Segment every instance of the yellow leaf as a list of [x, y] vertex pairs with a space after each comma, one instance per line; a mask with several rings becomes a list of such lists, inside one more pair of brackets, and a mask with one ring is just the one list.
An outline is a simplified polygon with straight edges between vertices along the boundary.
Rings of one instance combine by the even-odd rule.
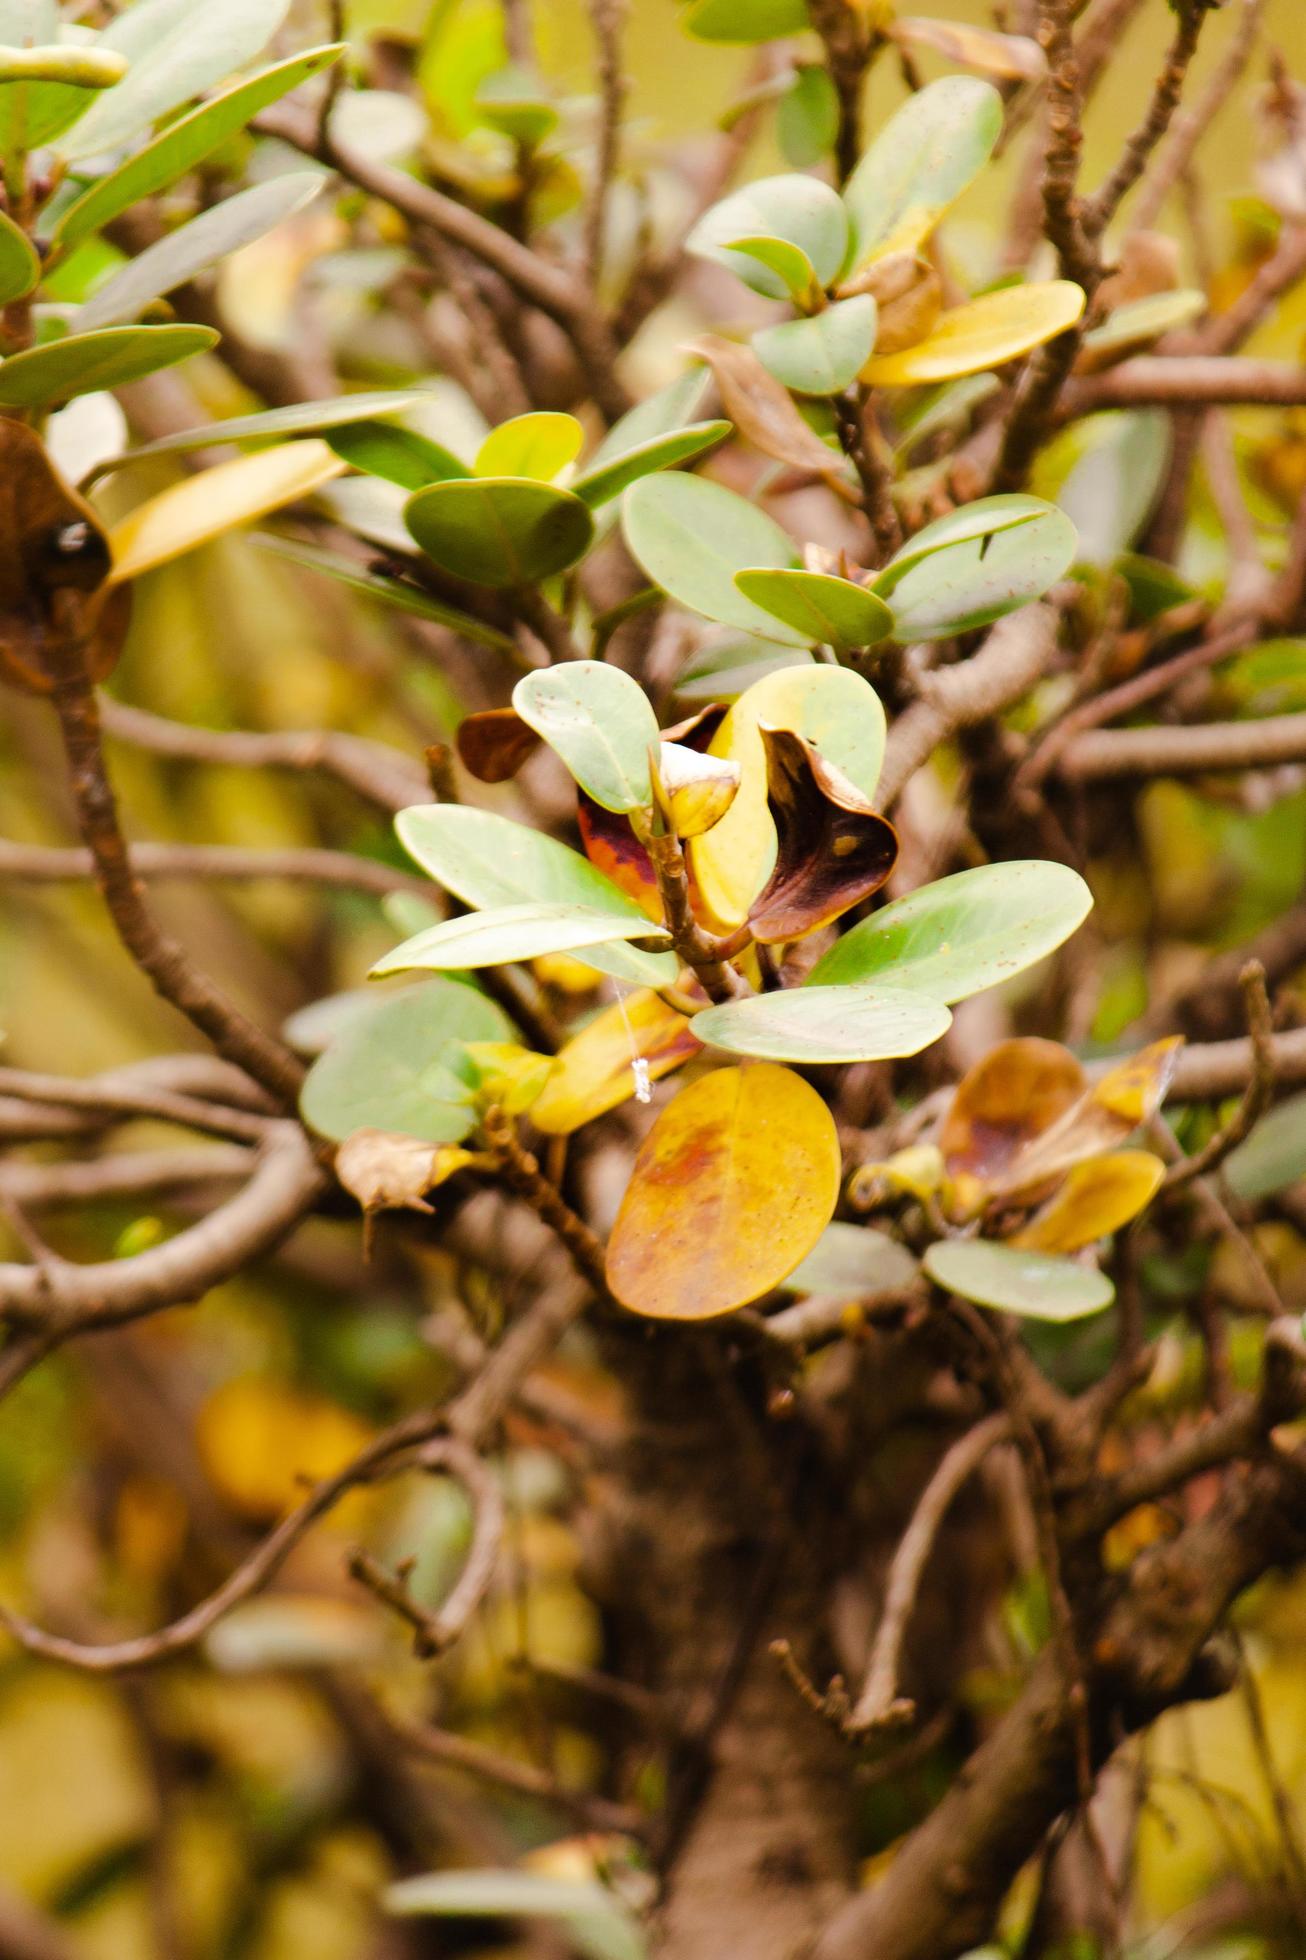
[[914, 346], [887, 355], [873, 356], [861, 372], [863, 381], [878, 386], [913, 386], [950, 380], [998, 366], [1017, 358], [1073, 325], [1083, 312], [1085, 297], [1081, 287], [1065, 279], [1003, 288], [941, 315], [930, 334]]
[[883, 754], [884, 713], [871, 685], [849, 669], [822, 665], [778, 669], [745, 691], [730, 709], [712, 742], [709, 753], [740, 765], [740, 786], [730, 807], [710, 831], [690, 842], [689, 851], [701, 914], [718, 932], [730, 932], [743, 923], [775, 866], [778, 840], [767, 802], [767, 758], [758, 724], [789, 730], [806, 738], [868, 798], [875, 790]]
[[533, 1125], [546, 1134], [566, 1135], [630, 1098], [637, 1088], [631, 1062], [638, 1057], [647, 1063], [650, 1081], [662, 1078], [700, 1052], [702, 1044], [689, 1032], [689, 1020], [649, 989], [630, 995], [622, 1006], [613, 1006], [600, 1012], [558, 1055], [556, 1069], [530, 1114]]
[[555, 1058], [534, 1052], [517, 1043], [486, 1041], [465, 1043], [465, 1051], [477, 1074], [477, 1099], [482, 1105], [497, 1104], [509, 1115], [523, 1114], [539, 1097], [555, 1068]]
[[334, 1474], [366, 1447], [372, 1433], [362, 1422], [334, 1403], [257, 1377], [241, 1377], [224, 1384], [202, 1405], [197, 1421], [197, 1443], [207, 1473], [220, 1493], [243, 1515], [261, 1521], [284, 1513], [302, 1499], [307, 1484]]
[[313, 493], [348, 467], [324, 442], [311, 438], [242, 456], [180, 482], [135, 509], [111, 531], [112, 583], [122, 583], [209, 542], [227, 532]]
[[1053, 1253], [1070, 1252], [1110, 1235], [1142, 1211], [1158, 1188], [1165, 1174], [1164, 1162], [1145, 1150], [1119, 1150], [1074, 1166], [1057, 1192], [1009, 1242], [1018, 1248]]
[[704, 754], [682, 744], [664, 740], [660, 745], [652, 786], [664, 819], [682, 840], [702, 834], [719, 822], [735, 798], [741, 774], [737, 764]]
[[771, 1063], [714, 1071], [681, 1091], [658, 1118], [640, 1151], [608, 1245], [607, 1277], [614, 1296], [632, 1311], [654, 1318], [695, 1321], [726, 1314], [771, 1290], [809, 1253], [832, 1216], [839, 1194], [841, 1161], [834, 1120], [822, 1098], [799, 1075]]

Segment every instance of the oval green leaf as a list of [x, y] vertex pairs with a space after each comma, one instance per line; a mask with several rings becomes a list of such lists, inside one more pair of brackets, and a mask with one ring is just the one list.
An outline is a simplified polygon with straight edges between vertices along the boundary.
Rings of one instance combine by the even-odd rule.
[[586, 505], [571, 493], [525, 478], [472, 478], [436, 483], [417, 493], [405, 506], [405, 524], [420, 548], [445, 571], [474, 583], [497, 587], [534, 583], [570, 566], [584, 554], [594, 535], [593, 519]]
[[513, 418], [490, 431], [475, 457], [474, 472], [479, 478], [514, 477], [549, 483], [579, 455], [585, 435], [580, 423], [568, 414], [550, 412], [530, 412]]
[[711, 208], [695, 226], [688, 240], [688, 250], [725, 267], [755, 290], [771, 298], [786, 298], [789, 285], [779, 274], [747, 255], [731, 249], [738, 241], [772, 238], [797, 247], [811, 264], [817, 283], [825, 287], [837, 277], [849, 244], [848, 215], [834, 190], [817, 178], [794, 174], [771, 177], [743, 187]]
[[784, 1291], [808, 1294], [843, 1295], [852, 1301], [860, 1296], [909, 1288], [917, 1277], [917, 1261], [902, 1244], [874, 1228], [837, 1221], [828, 1225], [813, 1250], [783, 1282]]
[[875, 344], [878, 305], [869, 293], [838, 302], [818, 314], [760, 330], [751, 337], [753, 349], [770, 373], [794, 392], [809, 396], [826, 397], [836, 395], [852, 384], [868, 360]]
[[942, 1240], [931, 1246], [924, 1256], [924, 1267], [936, 1284], [976, 1304], [1048, 1322], [1070, 1322], [1098, 1312], [1111, 1304], [1116, 1292], [1108, 1276], [1066, 1257], [1041, 1254], [983, 1240]]
[[172, 325], [153, 327], [120, 327], [66, 337], [12, 356], [0, 366], [0, 407], [43, 407], [85, 393], [115, 388], [177, 363], [216, 345], [220, 336], [209, 328]]
[[726, 420], [712, 420], [691, 425], [664, 435], [654, 436], [603, 463], [595, 457], [586, 471], [572, 482], [570, 488], [590, 509], [596, 509], [619, 495], [640, 478], [675, 466], [710, 450], [731, 434], [733, 426]]
[[894, 629], [893, 613], [873, 591], [837, 576], [798, 569], [749, 569], [736, 574], [735, 583], [747, 599], [806, 636], [809, 644], [828, 644], [840, 653], [849, 653], [884, 640]]
[[90, 331], [131, 321], [155, 300], [259, 238], [312, 201], [325, 186], [319, 171], [302, 171], [276, 177], [226, 199], [140, 253], [102, 285], [78, 311], [74, 319], [78, 331]]
[[222, 0], [221, 6], [196, 7], [193, 0], [141, 0], [117, 15], [98, 38], [97, 48], [121, 54], [131, 63], [128, 75], [81, 117], [72, 140], [59, 146], [63, 156], [70, 158], [96, 157], [119, 149], [138, 132], [252, 61], [280, 29], [289, 11], [290, 0]]
[[751, 44], [803, 32], [810, 24], [805, 0], [693, 0], [683, 17], [683, 24], [692, 35], [704, 41]]
[[519, 716], [560, 756], [579, 785], [603, 807], [618, 814], [649, 807], [653, 800], [648, 750], [659, 741], [659, 728], [651, 705], [637, 682], [620, 670], [597, 661], [567, 662], [527, 675], [517, 683], [511, 701]]
[[[535, 902], [555, 902], [610, 912], [639, 923], [641, 936], [652, 928], [646, 914], [582, 856], [556, 840], [491, 812], [455, 805], [429, 805], [406, 809], [396, 818], [396, 831], [405, 849], [431, 878], [470, 906], [488, 908]], [[584, 963], [639, 985], [661, 986], [674, 978], [678, 967], [674, 955], [649, 953], [615, 944], [585, 952]]]
[[0, 305], [25, 296], [35, 288], [41, 276], [41, 262], [26, 235], [5, 212], [0, 212]]
[[1055, 507], [1027, 498], [995, 498], [964, 508], [920, 532], [875, 580], [873, 590], [888, 602], [893, 612], [895, 637], [904, 642], [942, 638], [987, 624], [1041, 596], [1073, 564], [1079, 543], [1073, 522]]
[[881, 130], [854, 171], [843, 193], [854, 233], [850, 264], [858, 267], [869, 259], [899, 251], [915, 252], [945, 212], [975, 178], [988, 159], [1002, 130], [1002, 98], [989, 83], [970, 76], [947, 76], [914, 93]]
[[1071, 868], [1051, 861], [1021, 860], [976, 867], [930, 884], [854, 925], [817, 963], [805, 984], [827, 986], [882, 981], [950, 1004], [1003, 982], [1042, 959], [1072, 935], [1092, 908], [1092, 895], [1084, 880]]
[[737, 1053], [779, 1061], [806, 1063], [844, 1063], [913, 1055], [941, 1037], [951, 1024], [951, 1013], [940, 1001], [887, 987], [843, 986], [810, 987], [767, 993], [709, 1008], [691, 1017], [691, 1031], [703, 1043]]
[[463, 1043], [512, 1040], [514, 1031], [501, 1009], [471, 986], [437, 979], [381, 1001], [350, 1019], [308, 1072], [299, 1103], [306, 1122], [323, 1135], [340, 1142], [360, 1128], [374, 1128], [409, 1135], [435, 1144], [459, 1142], [473, 1128], [475, 1117], [464, 1074], [459, 1072]]
[[334, 63], [344, 53], [344, 43], [320, 47], [278, 63], [216, 97], [169, 126], [159, 137], [92, 185], [63, 214], [54, 232], [54, 245], [65, 252], [133, 206], [173, 184], [245, 126], [252, 117]]
[[623, 528], [628, 548], [645, 573], [673, 599], [706, 617], [770, 639], [807, 646], [807, 635], [784, 625], [745, 597], [734, 583], [735, 572], [752, 568], [797, 568], [797, 551], [786, 534], [767, 514], [723, 486], [698, 477], [675, 473], [645, 477], [627, 491], [623, 508]]
[[458, 971], [533, 959], [543, 955], [574, 951], [628, 938], [656, 936], [662, 931], [645, 917], [634, 920], [624, 913], [556, 902], [533, 901], [463, 914], [421, 931], [375, 963], [369, 977], [381, 978], [417, 969]]
[[471, 474], [464, 463], [445, 446], [413, 430], [378, 420], [365, 419], [332, 428], [326, 438], [337, 455], [360, 471], [394, 483], [413, 493], [435, 482], [466, 478]]

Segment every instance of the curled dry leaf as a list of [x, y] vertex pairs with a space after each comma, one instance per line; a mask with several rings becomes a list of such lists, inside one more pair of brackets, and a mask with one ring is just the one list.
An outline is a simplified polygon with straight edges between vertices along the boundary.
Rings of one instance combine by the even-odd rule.
[[111, 564], [109, 540], [92, 506], [63, 481], [35, 432], [24, 424], [0, 416], [0, 602], [0, 666], [5, 678], [30, 692], [49, 693], [67, 661], [84, 661], [89, 678], [102, 681], [115, 666], [125, 637], [131, 609], [130, 590], [107, 585]]
[[906, 17], [893, 22], [886, 30], [891, 39], [906, 47], [924, 48], [977, 73], [1006, 80], [1039, 82], [1047, 75], [1047, 59], [1038, 43], [1028, 36], [1002, 33], [976, 26], [921, 17]]
[[768, 806], [777, 832], [777, 854], [774, 870], [749, 912], [749, 927], [758, 943], [773, 944], [799, 938], [832, 921], [885, 884], [899, 855], [895, 828], [836, 766], [824, 759], [810, 741], [792, 731], [763, 724], [759, 728], [766, 754]]
[[770, 1291], [810, 1253], [834, 1212], [840, 1186], [840, 1151], [834, 1120], [823, 1099], [799, 1075], [773, 1063], [717, 1070], [684, 1088], [658, 1117], [641, 1148], [609, 1242], [606, 1275], [615, 1298], [633, 1311], [653, 1318], [696, 1321], [730, 1312]]
[[479, 781], [496, 784], [512, 779], [541, 743], [541, 738], [512, 707], [507, 707], [472, 713], [464, 718], [457, 729], [455, 740], [458, 755], [465, 768]]
[[335, 1172], [341, 1184], [354, 1196], [367, 1214], [384, 1209], [410, 1209], [430, 1213], [433, 1209], [425, 1195], [476, 1159], [475, 1154], [455, 1145], [435, 1146], [418, 1138], [374, 1128], [356, 1130], [338, 1147]]
[[738, 763], [704, 753], [684, 744], [666, 741], [662, 742], [653, 779], [655, 797], [667, 826], [682, 840], [704, 834], [723, 818], [736, 796], [742, 775]]
[[894, 353], [925, 339], [933, 329], [942, 309], [942, 286], [937, 271], [926, 259], [905, 250], [872, 262], [839, 290], [841, 298], [864, 292], [877, 300], [876, 354]]
[[1115, 269], [1099, 286], [1096, 296], [1097, 311], [1108, 314], [1122, 306], [1179, 288], [1181, 259], [1178, 241], [1165, 234], [1148, 230], [1129, 233], [1122, 241]]
[[530, 1114], [533, 1125], [545, 1134], [568, 1135], [635, 1094], [634, 1060], [645, 1062], [649, 1080], [659, 1080], [701, 1052], [702, 1045], [691, 1032], [688, 1017], [668, 1005], [653, 990], [643, 990], [600, 1012], [558, 1054], [555, 1068]]
[[765, 454], [789, 466], [822, 477], [839, 495], [852, 496], [842, 455], [828, 447], [804, 421], [786, 388], [769, 373], [752, 349], [711, 335], [689, 344], [689, 350], [701, 356], [711, 366], [726, 414], [744, 437]]

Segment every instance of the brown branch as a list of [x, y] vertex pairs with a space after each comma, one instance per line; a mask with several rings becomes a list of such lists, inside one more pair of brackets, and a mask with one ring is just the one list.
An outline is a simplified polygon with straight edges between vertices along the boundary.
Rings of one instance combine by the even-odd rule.
[[1124, 362], [1099, 375], [1071, 380], [1062, 395], [1058, 410], [1059, 420], [1069, 420], [1111, 408], [1142, 406], [1258, 405], [1292, 407], [1306, 405], [1306, 374], [1300, 365], [1219, 354], [1196, 353], [1189, 355], [1143, 355]]
[[274, 1119], [253, 1109], [232, 1107], [165, 1087], [154, 1087], [142, 1069], [111, 1071], [96, 1077], [77, 1079], [16, 1069], [0, 1068], [0, 1096], [52, 1109], [64, 1117], [80, 1111], [106, 1122], [141, 1117], [153, 1118], [237, 1141], [259, 1143], [268, 1133]]
[[882, 810], [890, 809], [911, 777], [954, 734], [1002, 713], [1023, 697], [1044, 674], [1056, 651], [1058, 613], [1048, 604], [1033, 604], [995, 625], [979, 650], [966, 661], [921, 678], [921, 698], [896, 720], [890, 734], [876, 799]]
[[1173, 40], [1141, 123], [1128, 139], [1108, 178], [1084, 207], [1082, 215], [1086, 232], [1093, 238], [1101, 237], [1127, 194], [1142, 175], [1151, 156], [1169, 128], [1179, 104], [1188, 69], [1196, 51], [1210, 0], [1177, 0], [1178, 20]]
[[1168, 1168], [1160, 1190], [1170, 1193], [1212, 1173], [1249, 1134], [1271, 1103], [1274, 1087], [1273, 1015], [1266, 987], [1265, 970], [1257, 961], [1247, 961], [1239, 976], [1248, 1024], [1252, 1067], [1247, 1087], [1234, 1115], [1212, 1136], [1201, 1150]]
[[[379, 862], [327, 849], [284, 849], [254, 850], [227, 846], [132, 842], [130, 863], [136, 876], [149, 880], [194, 878], [221, 881], [251, 881], [271, 879], [320, 884], [382, 896], [399, 890], [428, 898], [432, 895], [429, 881]], [[30, 845], [0, 838], [0, 878], [37, 883], [68, 883], [95, 876], [95, 861], [89, 851]]]
[[853, 463], [862, 487], [862, 506], [873, 531], [881, 564], [894, 554], [902, 542], [902, 526], [892, 495], [892, 472], [877, 453], [874, 430], [867, 423], [873, 412], [869, 391], [864, 388], [854, 388], [833, 399], [841, 448]]
[[589, 0], [589, 15], [596, 48], [596, 65], [599, 94], [599, 120], [592, 177], [583, 219], [584, 265], [591, 288], [597, 288], [602, 268], [609, 198], [620, 162], [622, 116], [628, 86], [623, 67], [622, 40], [629, 0]]
[[1174, 119], [1169, 141], [1148, 181], [1144, 184], [1132, 214], [1131, 229], [1147, 229], [1153, 225], [1171, 191], [1186, 174], [1201, 140], [1229, 99], [1253, 52], [1266, 0], [1241, 0], [1239, 15], [1227, 47], [1205, 90], [1192, 108]]
[[490, 1148], [498, 1159], [504, 1182], [521, 1197], [559, 1239], [580, 1275], [605, 1298], [607, 1290], [604, 1249], [599, 1239], [565, 1201], [555, 1186], [544, 1176], [535, 1157], [522, 1145], [512, 1122], [501, 1109], [489, 1109], [481, 1126]]
[[457, 1438], [447, 1437], [425, 1444], [417, 1454], [415, 1465], [424, 1471], [452, 1475], [463, 1485], [472, 1509], [472, 1536], [459, 1578], [439, 1608], [431, 1612], [413, 1597], [402, 1572], [389, 1574], [364, 1547], [355, 1548], [347, 1562], [349, 1574], [414, 1628], [414, 1654], [422, 1660], [434, 1659], [448, 1650], [465, 1630], [492, 1583], [503, 1535], [505, 1515], [503, 1495], [495, 1476], [476, 1451]]
[[274, 768], [322, 772], [334, 776], [368, 801], [391, 813], [430, 799], [430, 786], [420, 762], [379, 742], [332, 731], [294, 732], [256, 732], [215, 730], [188, 726], [106, 697], [101, 697], [101, 718], [105, 732], [113, 738], [164, 756], [253, 769]]
[[1074, 738], [1060, 758], [1059, 771], [1066, 780], [1080, 783], [1125, 777], [1183, 775], [1263, 768], [1306, 761], [1306, 712], [1238, 722], [1093, 731]]
[[116, 800], [105, 767], [96, 691], [86, 672], [83, 650], [73, 642], [69, 651], [52, 635], [47, 650], [54, 682], [53, 698], [65, 754], [69, 786], [82, 838], [94, 861], [96, 882], [122, 945], [161, 996], [212, 1042], [218, 1053], [241, 1068], [284, 1103], [293, 1104], [304, 1076], [298, 1058], [281, 1042], [257, 1027], [191, 962], [184, 948], [161, 929], [142, 897], [119, 821]]
[[252, 1163], [251, 1151], [232, 1145], [185, 1151], [167, 1150], [131, 1152], [90, 1161], [46, 1164], [14, 1162], [0, 1163], [0, 1189], [21, 1206], [33, 1210], [195, 1190], [212, 1183], [223, 1183], [248, 1177]]
[[873, 1649], [861, 1692], [844, 1726], [850, 1735], [858, 1736], [915, 1719], [915, 1704], [898, 1696], [898, 1683], [902, 1650], [928, 1558], [955, 1497], [991, 1449], [1012, 1439], [1012, 1422], [1003, 1410], [984, 1419], [950, 1446], [928, 1482], [894, 1554]]
[[398, 1741], [428, 1761], [466, 1773], [518, 1793], [552, 1804], [571, 1814], [587, 1830], [640, 1835], [647, 1824], [642, 1811], [565, 1787], [551, 1772], [511, 1758], [460, 1735], [438, 1728], [392, 1720], [388, 1724]]

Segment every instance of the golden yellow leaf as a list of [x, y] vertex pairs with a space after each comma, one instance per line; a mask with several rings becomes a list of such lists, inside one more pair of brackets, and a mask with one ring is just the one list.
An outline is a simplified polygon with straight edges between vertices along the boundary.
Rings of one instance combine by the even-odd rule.
[[219, 1492], [244, 1516], [263, 1521], [283, 1513], [302, 1500], [307, 1484], [334, 1474], [365, 1448], [373, 1433], [360, 1420], [331, 1401], [267, 1380], [252, 1376], [236, 1378], [214, 1392], [202, 1406], [197, 1419], [197, 1445], [207, 1473]]
[[689, 1018], [665, 1003], [654, 991], [644, 990], [628, 996], [623, 1004], [603, 1009], [558, 1055], [556, 1068], [530, 1114], [533, 1125], [546, 1134], [567, 1135], [633, 1096], [636, 1086], [632, 1063], [637, 1057], [647, 1063], [649, 1080], [661, 1079], [700, 1052], [702, 1044], [689, 1032]]
[[715, 1071], [684, 1089], [664, 1110], [642, 1145], [608, 1245], [607, 1277], [614, 1296], [634, 1312], [654, 1318], [696, 1321], [730, 1312], [774, 1288], [811, 1250], [834, 1212], [840, 1185], [840, 1151], [833, 1118], [821, 1097], [795, 1072], [769, 1063]]
[[1071, 281], [1055, 280], [1002, 288], [941, 315], [927, 338], [894, 354], [874, 355], [861, 372], [863, 381], [877, 386], [914, 386], [946, 381], [1002, 365], [1030, 351], [1073, 325], [1083, 312], [1085, 297], [1082, 289]]
[[109, 533], [113, 564], [110, 581], [119, 585], [237, 528], [312, 493], [349, 467], [323, 441], [311, 438], [244, 455], [176, 484], [131, 512]]
[[871, 686], [851, 669], [823, 665], [777, 669], [745, 691], [733, 705], [712, 740], [710, 754], [738, 763], [742, 778], [732, 805], [710, 831], [690, 842], [689, 851], [700, 911], [706, 923], [725, 933], [741, 925], [776, 865], [777, 833], [768, 808], [767, 758], [759, 724], [801, 734], [866, 797], [873, 795], [882, 762], [885, 726], [883, 710]]
[[1122, 1150], [1104, 1154], [1072, 1167], [1058, 1191], [1009, 1242], [1018, 1248], [1053, 1253], [1070, 1252], [1112, 1234], [1142, 1211], [1155, 1193], [1165, 1174], [1164, 1162], [1146, 1150]]

